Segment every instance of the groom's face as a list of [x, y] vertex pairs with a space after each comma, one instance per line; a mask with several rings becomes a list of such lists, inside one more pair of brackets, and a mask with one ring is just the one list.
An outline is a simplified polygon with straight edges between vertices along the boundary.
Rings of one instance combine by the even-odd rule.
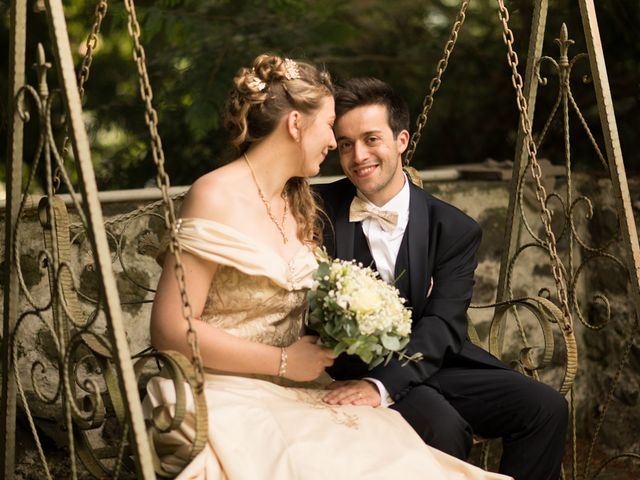
[[336, 121], [335, 130], [340, 162], [344, 173], [361, 192], [373, 203], [380, 206], [385, 204], [399, 192], [404, 184], [405, 178], [402, 168], [401, 156], [407, 147], [410, 134], [404, 129], [395, 137], [389, 125], [387, 106], [375, 104], [357, 107], [344, 114]]

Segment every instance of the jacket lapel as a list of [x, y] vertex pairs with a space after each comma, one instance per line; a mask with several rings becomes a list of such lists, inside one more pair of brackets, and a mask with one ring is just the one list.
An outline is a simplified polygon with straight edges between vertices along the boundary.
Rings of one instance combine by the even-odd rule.
[[[420, 188], [410, 183], [410, 196], [409, 219], [406, 233], [408, 250], [406, 265], [400, 267], [408, 272], [411, 295], [408, 299], [413, 311], [414, 318], [420, 318], [426, 302], [428, 288], [430, 284], [428, 260], [429, 236], [429, 226], [430, 222], [426, 196]], [[401, 259], [400, 255], [396, 264], [396, 272]]]
[[362, 229], [362, 222], [358, 222], [354, 224], [354, 247], [353, 258], [364, 266], [368, 266], [375, 270], [377, 269], [371, 252], [369, 246], [368, 241]]
[[409, 260], [409, 252], [408, 245], [410, 224], [408, 224], [401, 242], [396, 260], [394, 274], [395, 286], [399, 291], [401, 296], [406, 299], [409, 300], [411, 292], [410, 293]]
[[349, 210], [352, 199], [355, 192], [355, 187], [353, 190], [353, 194], [345, 196], [345, 201], [338, 203], [337, 210], [335, 215], [336, 257], [339, 258], [350, 260], [354, 258], [354, 243], [355, 227], [356, 223], [349, 223]]

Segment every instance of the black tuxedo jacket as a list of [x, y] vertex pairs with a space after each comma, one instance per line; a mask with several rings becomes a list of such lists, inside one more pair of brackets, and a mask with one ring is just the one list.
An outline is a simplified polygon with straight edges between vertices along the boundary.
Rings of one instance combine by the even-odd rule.
[[[394, 357], [387, 366], [379, 366], [371, 370], [356, 356], [341, 355], [328, 372], [336, 379], [374, 377], [383, 383], [394, 401], [401, 400], [412, 387], [424, 383], [441, 368], [470, 361], [493, 367], [506, 368], [504, 364], [487, 352], [471, 343], [467, 336], [467, 309], [471, 300], [475, 269], [477, 265], [476, 253], [481, 240], [481, 228], [474, 220], [453, 206], [435, 198], [411, 183], [409, 220], [396, 261], [395, 272], [396, 286], [412, 310], [412, 331], [407, 353], [423, 352], [424, 360], [410, 363], [403, 367], [401, 362]], [[349, 223], [349, 207], [357, 190], [347, 178], [336, 182], [315, 187], [322, 200], [320, 204], [329, 218], [324, 227], [324, 242], [330, 256], [345, 259], [355, 259], [369, 265], [372, 259], [360, 222]]]

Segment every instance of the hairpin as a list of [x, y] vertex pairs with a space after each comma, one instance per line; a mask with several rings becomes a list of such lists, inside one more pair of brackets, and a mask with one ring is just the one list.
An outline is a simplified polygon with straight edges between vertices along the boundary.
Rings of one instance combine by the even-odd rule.
[[296, 79], [300, 79], [300, 73], [298, 65], [295, 61], [288, 58], [284, 59], [285, 78], [289, 80]]

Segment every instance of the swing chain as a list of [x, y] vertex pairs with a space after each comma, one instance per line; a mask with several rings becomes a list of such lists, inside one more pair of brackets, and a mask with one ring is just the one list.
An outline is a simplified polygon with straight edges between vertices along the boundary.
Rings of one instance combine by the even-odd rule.
[[523, 93], [524, 82], [517, 68], [519, 63], [518, 56], [513, 48], [514, 38], [513, 33], [508, 25], [509, 13], [503, 0], [498, 0], [499, 8], [499, 17], [502, 24], [504, 42], [508, 49], [507, 59], [512, 72], [512, 83], [517, 93], [517, 104], [520, 115], [520, 121], [525, 135], [532, 176], [535, 181], [535, 194], [541, 208], [541, 219], [544, 226], [553, 275], [557, 289], [558, 299], [561, 305], [564, 323], [563, 327], [566, 332], [571, 332], [573, 328], [569, 306], [568, 298], [563, 279], [563, 273], [560, 260], [558, 256], [555, 235], [552, 229], [552, 215], [546, 204], [547, 193], [542, 183], [542, 173], [540, 165], [537, 159], [537, 149], [532, 134], [532, 129], [528, 113], [527, 101]]
[[140, 41], [141, 33], [135, 10], [133, 0], [124, 0], [125, 8], [128, 15], [128, 31], [134, 43], [133, 54], [137, 66], [141, 96], [145, 104], [145, 119], [151, 139], [152, 156], [157, 168], [156, 182], [161, 191], [165, 208], [164, 214], [165, 224], [170, 235], [169, 247], [175, 258], [175, 271], [182, 303], [182, 313], [188, 324], [187, 335], [187, 341], [192, 353], [192, 361], [195, 368], [195, 374], [197, 391], [202, 392], [204, 385], [204, 369], [201, 358], [196, 330], [193, 327], [193, 311], [187, 295], [184, 267], [181, 261], [181, 249], [178, 239], [178, 229], [173, 202], [169, 194], [169, 177], [164, 168], [165, 162], [162, 144], [158, 129], [158, 118], [157, 113], [152, 104], [153, 94], [146, 66], [146, 58], [144, 49]]
[[456, 44], [459, 32], [465, 20], [466, 15], [466, 11], [471, 0], [463, 0], [455, 22], [453, 25], [449, 38], [445, 45], [442, 57], [439, 61], [436, 68], [436, 74], [432, 79], [430, 85], [430, 90], [424, 99], [423, 104], [423, 109], [416, 122], [416, 129], [413, 133], [403, 162], [404, 166], [409, 166], [421, 137], [421, 132], [426, 124], [428, 115], [432, 107], [435, 95], [441, 85], [441, 78], [447, 67], [450, 56]]
[[84, 97], [84, 85], [89, 78], [91, 65], [93, 58], [93, 53], [97, 46], [98, 38], [100, 31], [101, 25], [107, 12], [108, 5], [106, 0], [100, 0], [95, 9], [95, 21], [91, 31], [85, 43], [86, 51], [80, 70], [78, 86], [81, 99]]
[[[106, 15], [108, 8], [108, 4], [106, 0], [100, 0], [95, 9], [95, 19], [90, 33], [85, 44], [85, 52], [78, 77], [78, 87], [80, 99], [82, 101], [85, 93], [84, 86], [90, 75], [90, 69], [93, 58], [93, 53], [96, 49], [99, 35], [102, 23]], [[60, 166], [57, 165], [54, 172], [53, 187], [54, 192], [57, 192], [61, 183], [61, 176]], [[68, 132], [65, 128], [65, 135], [63, 141], [62, 154], [61, 158], [64, 160], [68, 154], [69, 146], [69, 139]]]

